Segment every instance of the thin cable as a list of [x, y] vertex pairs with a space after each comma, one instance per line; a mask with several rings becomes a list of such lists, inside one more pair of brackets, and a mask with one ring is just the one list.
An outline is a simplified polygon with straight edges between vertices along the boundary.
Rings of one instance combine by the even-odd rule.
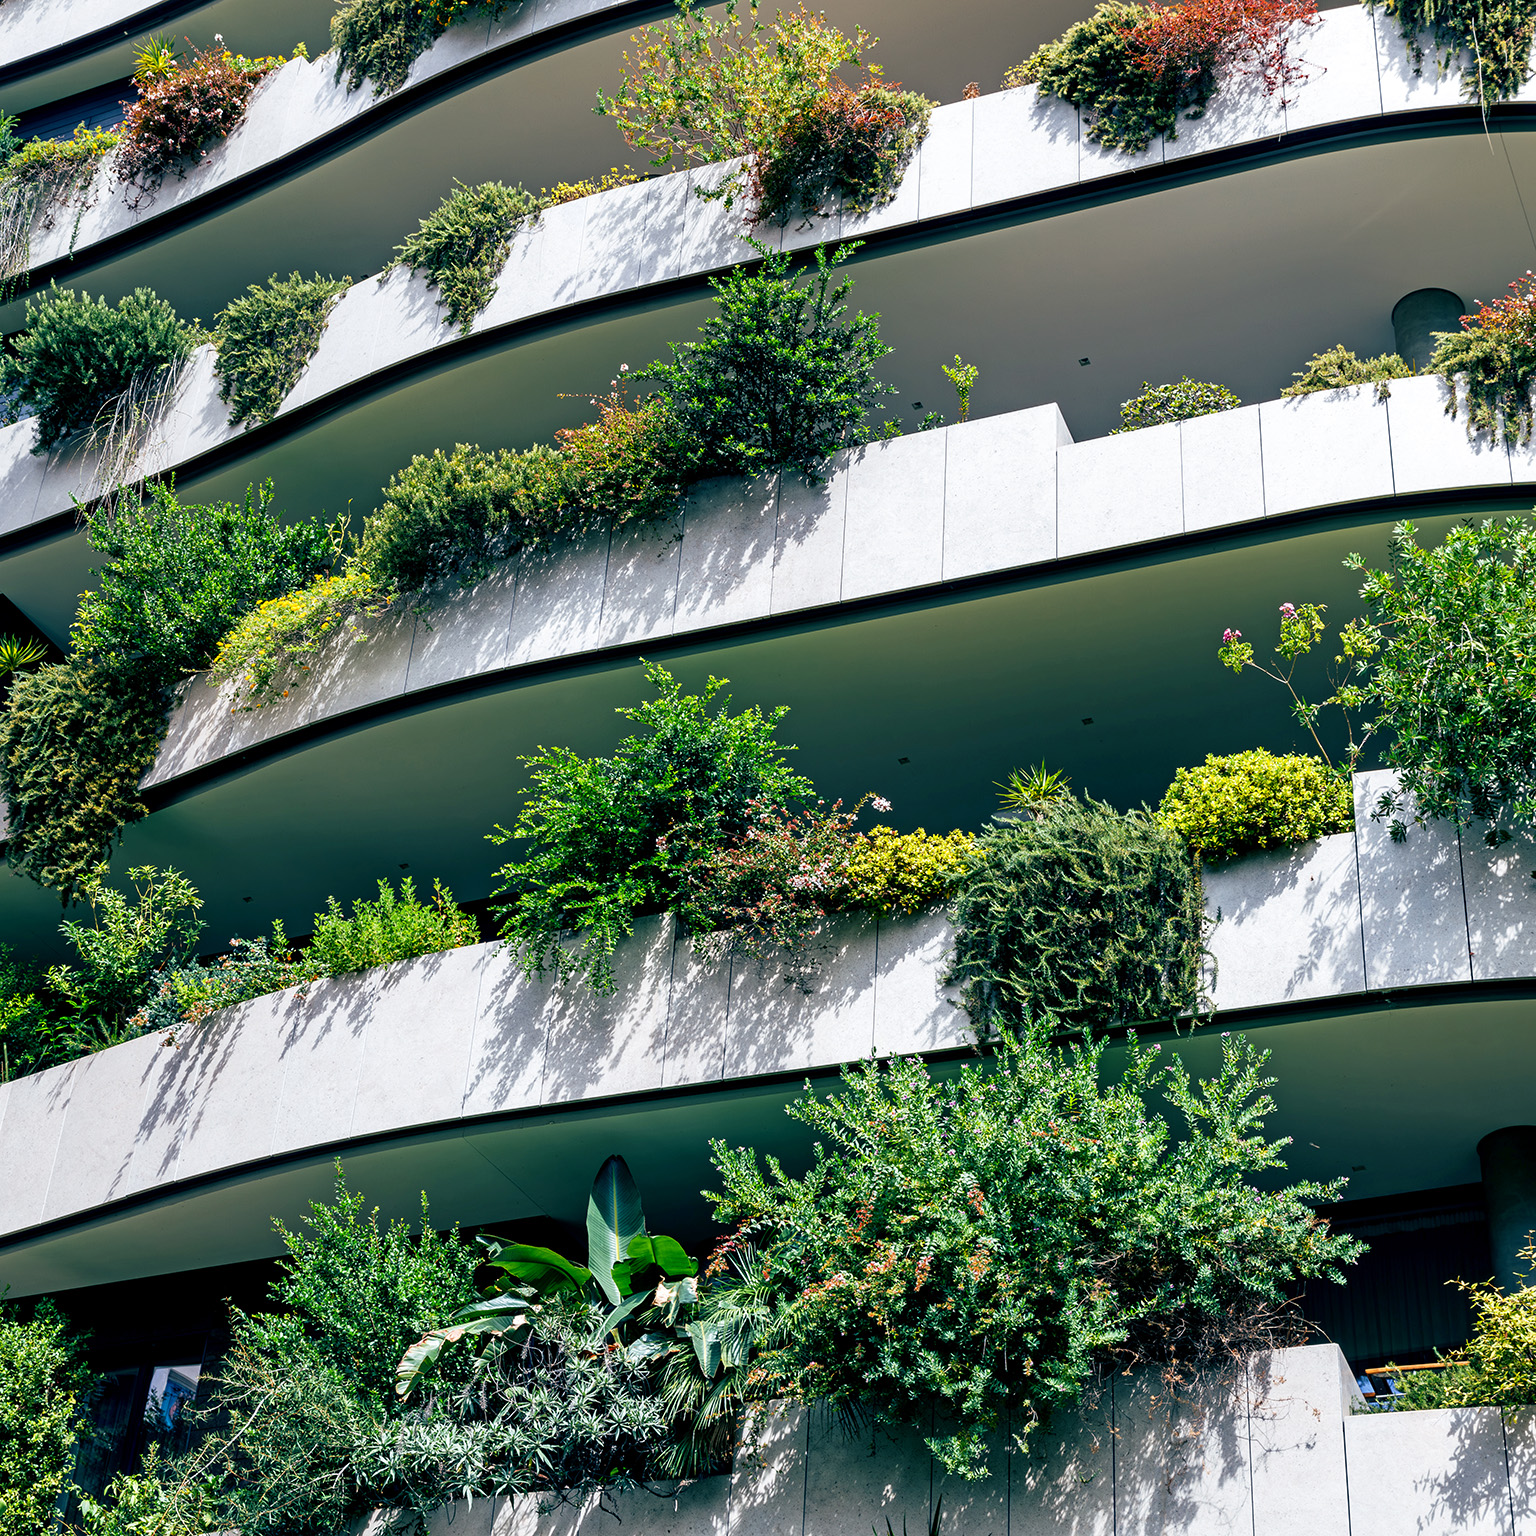
[[1508, 150], [1506, 136], [1501, 132], [1499, 141], [1524, 219], [1534, 252], [1536, 250], [1536, 229], [1533, 229], [1532, 223]]

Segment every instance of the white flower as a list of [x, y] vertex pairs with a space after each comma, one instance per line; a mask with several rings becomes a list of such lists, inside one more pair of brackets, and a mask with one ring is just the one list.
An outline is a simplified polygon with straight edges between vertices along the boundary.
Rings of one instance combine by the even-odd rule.
[[880, 796], [876, 796], [872, 798], [871, 804], [877, 812], [884, 813], [889, 812], [892, 808], [892, 802], [885, 798]]

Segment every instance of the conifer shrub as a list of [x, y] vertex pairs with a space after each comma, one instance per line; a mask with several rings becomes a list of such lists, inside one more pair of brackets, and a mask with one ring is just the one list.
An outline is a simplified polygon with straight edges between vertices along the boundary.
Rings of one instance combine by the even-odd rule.
[[998, 1035], [996, 1058], [937, 1081], [918, 1059], [844, 1067], [841, 1089], [827, 1096], [808, 1090], [788, 1111], [814, 1134], [814, 1157], [804, 1177], [791, 1177], [771, 1158], [765, 1174], [753, 1150], [712, 1143], [720, 1190], [707, 1194], [734, 1241], [760, 1250], [759, 1322], [750, 1382], [754, 1398], [821, 1401], [866, 1423], [916, 1427], [945, 1471], [969, 1480], [986, 1476], [990, 1449], [1009, 1442], [1030, 1449], [1038, 1426], [1094, 1397], [1113, 1371], [1156, 1366], [1167, 1385], [1188, 1387], [1204, 1370], [1229, 1369], [1251, 1351], [1304, 1341], [1308, 1332], [1287, 1300], [1305, 1279], [1339, 1280], [1363, 1245], [1331, 1231], [1311, 1207], [1337, 1197], [1344, 1181], [1273, 1186], [1285, 1144], [1263, 1134], [1273, 1108], [1265, 1056], [1241, 1039], [1223, 1039], [1220, 1068], [1196, 1082], [1177, 1057], [1131, 1040], [1122, 1066], [1108, 1063], [1102, 1036], [1065, 1046], [1052, 1044], [1050, 1019], [1027, 1020]]
[[274, 275], [266, 285], [254, 285], [217, 315], [212, 332], [221, 398], [231, 404], [231, 423], [266, 423], [273, 418], [319, 344], [332, 308], [352, 280], [315, 277], [306, 281], [296, 272], [284, 281]]
[[1197, 860], [1217, 862], [1250, 853], [1291, 846], [1329, 834], [1351, 830], [1353, 823], [1353, 794], [1350, 780], [1316, 757], [1294, 754], [1280, 756], [1258, 749], [1228, 756], [1208, 755], [1202, 767], [1179, 768], [1157, 811], [1157, 820], [1181, 837]]
[[1390, 397], [1389, 381], [1415, 376], [1413, 368], [1397, 354], [1385, 354], [1372, 358], [1359, 358], [1341, 343], [1308, 359], [1304, 367], [1292, 376], [1298, 381], [1281, 390], [1282, 397], [1296, 397], [1309, 393], [1339, 389], [1370, 383], [1375, 384], [1378, 399]]
[[27, 411], [37, 418], [35, 452], [42, 453], [93, 427], [109, 405], [140, 381], [186, 362], [196, 342], [196, 329], [181, 322], [171, 306], [143, 287], [113, 305], [72, 290], [53, 287], [25, 306], [26, 328], [0, 358], [0, 393], [7, 397], [5, 421], [15, 422]]
[[493, 296], [497, 280], [507, 260], [514, 231], [525, 221], [538, 217], [540, 201], [520, 186], [510, 188], [499, 182], [488, 182], [472, 187], [456, 181], [454, 190], [399, 247], [395, 264], [423, 272], [438, 289], [451, 321], [465, 335]]
[[1511, 447], [1530, 442], [1533, 416], [1532, 387], [1536, 380], [1536, 274], [1530, 273], [1509, 285], [1510, 295], [1491, 304], [1478, 303], [1475, 313], [1462, 317], [1462, 331], [1439, 334], [1439, 343], [1429, 365], [1444, 378], [1450, 392], [1446, 410], [1454, 416], [1464, 409], [1469, 436], [1480, 429]]
[[987, 830], [975, 839], [968, 869], [954, 897], [957, 932], [951, 974], [973, 1019], [1012, 1026], [1049, 1014], [1069, 1029], [1172, 1020], [1201, 1007], [1206, 919], [1199, 871], [1180, 837], [1143, 811], [1122, 813], [1102, 802], [1068, 796], [1043, 805], [1033, 816]]
[[1241, 401], [1234, 393], [1219, 385], [1191, 380], [1186, 376], [1177, 383], [1155, 386], [1144, 383], [1142, 394], [1123, 403], [1120, 409], [1121, 425], [1113, 429], [1111, 435], [1198, 417], [1240, 407]]

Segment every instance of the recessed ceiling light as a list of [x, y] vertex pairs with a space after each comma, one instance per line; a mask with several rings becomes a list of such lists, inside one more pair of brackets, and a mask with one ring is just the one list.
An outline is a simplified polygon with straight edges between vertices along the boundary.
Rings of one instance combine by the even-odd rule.
[[398, 867], [402, 870], [405, 870], [409, 868], [409, 863], [400, 863]]
[[1082, 724], [1085, 726], [1091, 726], [1094, 722], [1094, 717], [1082, 717]]
[[913, 402], [912, 407], [913, 410], [923, 410], [922, 402]]
[[903, 756], [897, 759], [898, 763], [904, 765], [909, 764], [911, 758]]
[[1090, 358], [1086, 357], [1079, 358], [1079, 366], [1085, 367], [1090, 365]]

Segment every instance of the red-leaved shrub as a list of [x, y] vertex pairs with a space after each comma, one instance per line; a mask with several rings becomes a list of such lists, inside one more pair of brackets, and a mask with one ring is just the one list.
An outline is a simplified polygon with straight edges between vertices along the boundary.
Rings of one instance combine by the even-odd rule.
[[1290, 90], [1306, 78], [1305, 67], [1289, 53], [1293, 26], [1311, 26], [1318, 20], [1317, 0], [1185, 0], [1177, 5], [1151, 4], [1137, 23], [1128, 29], [1141, 69], [1173, 85], [1182, 105], [1197, 100], [1202, 104], [1226, 77], [1245, 76], [1259, 78], [1267, 95]]
[[115, 163], [119, 179], [149, 191], [170, 171], [183, 176], [189, 165], [205, 158], [209, 146], [226, 137], [243, 118], [252, 87], [281, 61], [273, 58], [247, 60], [222, 50], [194, 50], [192, 62], [164, 77], [141, 80], [139, 99], [124, 103], [122, 132]]

